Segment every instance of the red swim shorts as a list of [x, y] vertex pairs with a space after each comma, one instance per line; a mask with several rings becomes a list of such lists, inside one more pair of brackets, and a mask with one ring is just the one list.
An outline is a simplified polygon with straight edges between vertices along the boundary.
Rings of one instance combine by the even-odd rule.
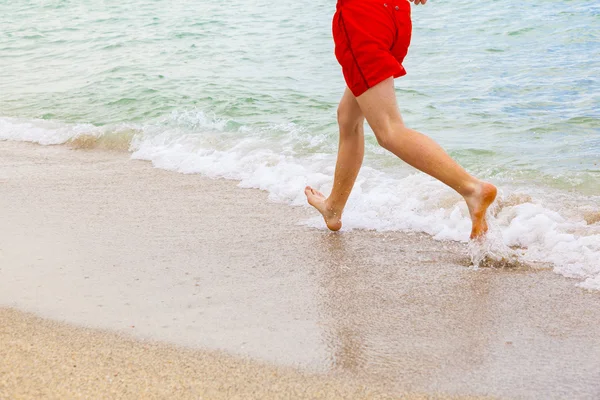
[[392, 76], [396, 78], [407, 74], [402, 64], [410, 44], [412, 29], [410, 4], [408, 0], [338, 0], [336, 12], [333, 19], [332, 27], [335, 46], [335, 55], [342, 68], [345, 80], [352, 93], [357, 97], [373, 86]]

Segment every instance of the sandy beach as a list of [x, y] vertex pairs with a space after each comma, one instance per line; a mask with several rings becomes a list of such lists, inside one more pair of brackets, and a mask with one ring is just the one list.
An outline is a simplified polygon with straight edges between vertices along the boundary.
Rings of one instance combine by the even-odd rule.
[[265, 192], [236, 188], [236, 183], [154, 169], [150, 163], [130, 160], [127, 153], [40, 146], [0, 141], [0, 307], [0, 394], [0, 398], [144, 397], [213, 398], [357, 398], [400, 397], [407, 394], [532, 399], [596, 399], [600, 397], [600, 292], [576, 288], [575, 282], [544, 268], [472, 269], [463, 243], [435, 241], [425, 235], [360, 231], [333, 233], [301, 225], [313, 213], [310, 209], [270, 203]]
[[467, 399], [463, 397], [412, 395], [400, 396], [378, 391], [373, 383], [365, 385], [353, 380], [317, 375], [303, 374], [290, 368], [277, 367], [230, 356], [220, 352], [204, 352], [178, 348], [154, 342], [132, 340], [115, 334], [60, 324], [8, 309], [0, 309], [0, 352], [3, 362], [0, 366], [0, 398], [9, 399], [125, 398], [229, 399], [279, 399], [284, 398], [351, 399]]

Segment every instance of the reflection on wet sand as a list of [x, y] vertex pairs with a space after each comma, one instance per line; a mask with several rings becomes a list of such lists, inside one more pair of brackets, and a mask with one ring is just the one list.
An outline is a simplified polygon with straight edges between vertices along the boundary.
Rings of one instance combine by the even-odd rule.
[[460, 263], [465, 261], [454, 253], [441, 251], [434, 258], [429, 251], [415, 255], [414, 249], [404, 249], [407, 245], [390, 238], [386, 240], [375, 234], [366, 247], [363, 235], [343, 234], [320, 235], [317, 250], [322, 253], [324, 269], [319, 273], [323, 324], [326, 331], [325, 335], [331, 354], [331, 368], [346, 373], [376, 376], [406, 387], [435, 381], [435, 376], [451, 365], [453, 369], [462, 364], [482, 364], [489, 338], [483, 332], [490, 332], [489, 305], [490, 288], [487, 274], [476, 274], [459, 264], [455, 274], [439, 280], [439, 272], [431, 274], [440, 257], [453, 258]]
[[[560, 353], [569, 353], [561, 347], [571, 343], [550, 343], [539, 339], [540, 329], [551, 322], [545, 319], [543, 307], [533, 308], [528, 303], [527, 285], [519, 284], [511, 290], [507, 288], [511, 281], [535, 278], [536, 271], [478, 270], [470, 269], [460, 250], [460, 245], [419, 240], [404, 241], [402, 237], [365, 232], [342, 233], [322, 234], [315, 238], [315, 248], [321, 258], [323, 269], [318, 273], [321, 314], [325, 340], [330, 353], [330, 366], [333, 371], [381, 382], [396, 390], [422, 389], [455, 393], [497, 394], [499, 389], [522, 382], [524, 370], [544, 368], [549, 369], [524, 379], [538, 380], [537, 388], [561, 381], [565, 384], [574, 377], [562, 375], [551, 353], [560, 348]], [[570, 354], [567, 363], [577, 363], [577, 356]], [[416, 251], [414, 245], [423, 246]]]

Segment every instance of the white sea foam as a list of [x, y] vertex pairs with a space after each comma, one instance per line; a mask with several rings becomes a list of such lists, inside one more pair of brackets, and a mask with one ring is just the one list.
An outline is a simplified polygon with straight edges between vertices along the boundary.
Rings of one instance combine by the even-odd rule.
[[[256, 188], [268, 191], [270, 200], [295, 205], [306, 205], [303, 188], [308, 184], [326, 193], [330, 192], [336, 155], [328, 153], [297, 154], [292, 145], [299, 140], [309, 142], [319, 140], [293, 125], [265, 128], [261, 133], [245, 126], [234, 132], [224, 132], [225, 123], [200, 115], [187, 121], [180, 115], [174, 116], [175, 124], [161, 123], [135, 128], [141, 132], [131, 143], [132, 158], [151, 161], [156, 167], [183, 173], [199, 173], [210, 177], [240, 180], [241, 188]], [[578, 279], [581, 288], [600, 290], [600, 221], [589, 225], [575, 207], [561, 206], [553, 190], [547, 189], [534, 193], [524, 193], [521, 202], [506, 201], [495, 217], [491, 218], [492, 234], [497, 239], [488, 241], [485, 250], [473, 253], [476, 264], [483, 254], [517, 257], [526, 262], [539, 262], [552, 264], [556, 272], [568, 277]], [[470, 226], [467, 209], [460, 197], [442, 184], [420, 173], [396, 174], [391, 171], [364, 166], [361, 172], [345, 213], [344, 229], [366, 229], [382, 231], [413, 231], [424, 232], [440, 240], [468, 241]], [[0, 118], [0, 139], [29, 141], [47, 145], [64, 143], [81, 135], [100, 135], [116, 128], [99, 128], [89, 124], [71, 125], [45, 121]], [[322, 219], [316, 216], [305, 222], [309, 226], [325, 229]], [[270, 131], [287, 130], [289, 134], [282, 137], [269, 136]], [[500, 200], [505, 200], [510, 196], [500, 193]]]
[[14, 118], [0, 118], [0, 140], [26, 141], [46, 145], [51, 145], [62, 144], [83, 134], [93, 135], [97, 136], [101, 135], [103, 130], [91, 124], [65, 124], [57, 122], [44, 120], [30, 120]]

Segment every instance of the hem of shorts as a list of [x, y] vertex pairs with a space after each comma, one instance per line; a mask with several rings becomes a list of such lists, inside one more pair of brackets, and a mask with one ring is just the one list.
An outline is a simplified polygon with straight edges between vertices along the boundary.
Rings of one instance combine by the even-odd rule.
[[381, 75], [381, 77], [368, 82], [368, 86], [363, 86], [361, 84], [359, 88], [349, 88], [352, 92], [355, 97], [358, 97], [363, 94], [371, 88], [391, 77], [395, 79], [406, 75], [407, 73], [406, 71], [402, 66], [398, 71], [388, 74]]

